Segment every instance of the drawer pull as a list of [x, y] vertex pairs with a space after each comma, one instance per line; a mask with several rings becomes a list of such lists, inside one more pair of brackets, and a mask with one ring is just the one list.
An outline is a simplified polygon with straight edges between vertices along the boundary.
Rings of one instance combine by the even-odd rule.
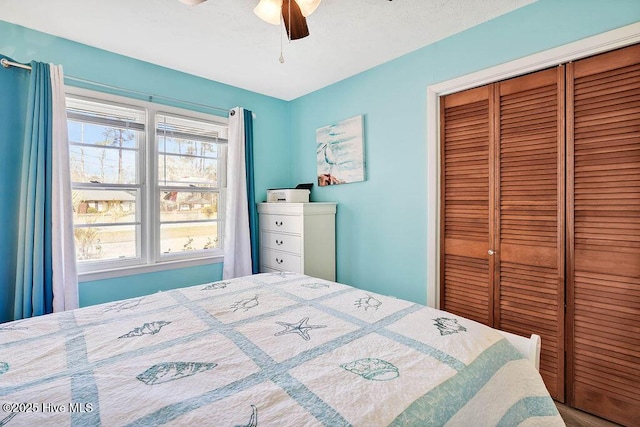
[[282, 245], [283, 243], [283, 241], [281, 240], [276, 239], [275, 242], [277, 245]]
[[284, 224], [283, 223], [282, 221], [277, 221], [276, 219], [275, 224], [276, 226], [280, 227]]
[[283, 263], [283, 259], [280, 259], [276, 257], [275, 259], [278, 264], [282, 264]]

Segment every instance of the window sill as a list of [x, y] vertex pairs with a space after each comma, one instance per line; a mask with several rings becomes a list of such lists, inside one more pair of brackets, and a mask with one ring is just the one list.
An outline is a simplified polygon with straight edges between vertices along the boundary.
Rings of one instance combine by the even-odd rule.
[[161, 262], [154, 264], [146, 264], [107, 270], [86, 272], [78, 274], [78, 282], [84, 282], [108, 279], [155, 272], [192, 267], [211, 264], [223, 263], [223, 255], [209, 257], [184, 260], [178, 260]]

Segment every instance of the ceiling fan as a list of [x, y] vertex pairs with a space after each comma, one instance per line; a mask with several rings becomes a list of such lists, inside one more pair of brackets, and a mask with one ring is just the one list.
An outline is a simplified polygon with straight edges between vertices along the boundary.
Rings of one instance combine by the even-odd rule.
[[[295, 40], [303, 38], [309, 35], [309, 32], [306, 21], [306, 17], [312, 14], [321, 2], [321, 0], [260, 0], [258, 4], [254, 9], [254, 13], [263, 20], [274, 25], [279, 25], [283, 21], [290, 40]], [[207, 0], [179, 0], [183, 3], [192, 6], [202, 3]]]

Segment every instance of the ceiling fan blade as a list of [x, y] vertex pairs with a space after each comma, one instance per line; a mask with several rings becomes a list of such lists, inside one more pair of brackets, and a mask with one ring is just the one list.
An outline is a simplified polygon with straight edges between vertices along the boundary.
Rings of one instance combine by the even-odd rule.
[[292, 0], [283, 0], [282, 9], [282, 15], [287, 33], [290, 37], [290, 40], [295, 40], [303, 38], [309, 35], [309, 31], [307, 26], [306, 19], [303, 15], [296, 1]]
[[207, 0], [178, 0], [185, 4], [192, 6], [202, 3]]

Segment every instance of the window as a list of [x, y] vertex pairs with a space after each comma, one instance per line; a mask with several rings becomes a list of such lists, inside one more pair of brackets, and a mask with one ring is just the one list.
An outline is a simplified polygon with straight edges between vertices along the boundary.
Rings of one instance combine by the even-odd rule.
[[224, 175], [223, 151], [219, 141], [220, 135], [226, 131], [220, 125], [163, 114], [157, 114], [156, 119], [156, 136], [158, 156], [158, 184], [160, 215], [159, 228], [160, 251], [163, 257], [182, 252], [220, 248], [218, 225], [218, 218], [220, 194], [217, 176]]
[[210, 262], [212, 257], [221, 257], [226, 166], [226, 144], [228, 129], [226, 119], [188, 111], [163, 107], [163, 111], [156, 111], [157, 105], [131, 100], [114, 102], [115, 97], [104, 99], [67, 95], [67, 107], [74, 229], [78, 266], [81, 274], [129, 267], [152, 271], [164, 264]]

